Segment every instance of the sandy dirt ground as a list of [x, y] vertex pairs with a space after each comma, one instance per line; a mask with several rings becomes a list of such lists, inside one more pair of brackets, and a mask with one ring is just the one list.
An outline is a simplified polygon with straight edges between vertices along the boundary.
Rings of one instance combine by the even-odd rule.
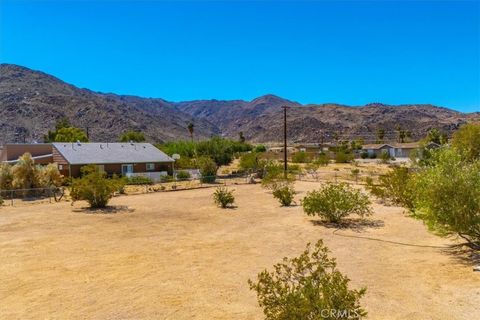
[[[473, 266], [447, 248], [456, 242], [430, 234], [420, 222], [405, 216], [401, 208], [375, 205], [375, 213], [365, 222], [334, 233], [334, 228], [315, 223], [316, 219], [304, 215], [300, 206], [281, 208], [271, 194], [257, 185], [235, 186], [237, 208], [224, 210], [214, 207], [211, 195], [214, 189], [205, 189], [115, 197], [112, 202], [116, 209], [103, 214], [92, 214], [82, 208], [86, 203], [76, 203], [73, 208], [66, 202], [0, 208], [0, 319], [263, 319], [262, 310], [258, 307], [255, 293], [249, 290], [247, 280], [287, 256], [297, 256], [308, 243], [322, 238], [337, 259], [339, 269], [350, 278], [352, 287], [367, 286], [367, 293], [362, 302], [369, 314], [367, 319], [480, 319], [480, 273], [471, 271]], [[299, 200], [309, 190], [318, 187], [318, 183], [301, 182], [296, 184]], [[346, 236], [368, 237], [416, 245], [410, 246]]]

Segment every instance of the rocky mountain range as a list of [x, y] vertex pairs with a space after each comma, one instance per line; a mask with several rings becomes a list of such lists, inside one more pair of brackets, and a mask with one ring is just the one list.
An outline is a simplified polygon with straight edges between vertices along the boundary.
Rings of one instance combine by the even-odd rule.
[[195, 138], [200, 139], [216, 135], [238, 138], [240, 131], [251, 142], [280, 142], [283, 135], [283, 106], [288, 106], [288, 131], [289, 139], [294, 142], [311, 142], [330, 141], [334, 139], [347, 139], [362, 138], [366, 141], [374, 141], [377, 128], [385, 129], [387, 140], [395, 140], [399, 125], [403, 130], [411, 132], [412, 140], [422, 138], [430, 128], [437, 128], [449, 134], [466, 122], [480, 120], [480, 113], [463, 113], [448, 109], [431, 105], [405, 105], [393, 106], [376, 103], [360, 106], [349, 106], [334, 104], [304, 105], [272, 95], [266, 95], [250, 101], [238, 100], [200, 100], [181, 102], [172, 102], [161, 99], [156, 99], [96, 92], [86, 89], [78, 88], [48, 74], [12, 64], [0, 64], [0, 143], [42, 141], [44, 135], [55, 126], [56, 121], [65, 117], [74, 125], [87, 131], [91, 141], [116, 141], [121, 133], [127, 130], [141, 130], [150, 142], [159, 142], [189, 138], [187, 127], [190, 122], [194, 123]]

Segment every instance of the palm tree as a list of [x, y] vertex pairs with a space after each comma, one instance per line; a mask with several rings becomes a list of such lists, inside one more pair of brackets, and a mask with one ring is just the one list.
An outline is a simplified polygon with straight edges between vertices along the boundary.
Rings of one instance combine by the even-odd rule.
[[403, 130], [399, 124], [398, 126], [397, 124], [396, 129], [398, 133], [398, 142], [400, 143], [404, 143], [405, 141], [406, 134], [405, 130]]
[[245, 142], [245, 138], [243, 133], [241, 130], [239, 133], [239, 139], [240, 143], [244, 143]]
[[190, 136], [193, 143], [194, 126], [195, 125], [191, 122], [190, 122], [187, 127], [190, 134]]

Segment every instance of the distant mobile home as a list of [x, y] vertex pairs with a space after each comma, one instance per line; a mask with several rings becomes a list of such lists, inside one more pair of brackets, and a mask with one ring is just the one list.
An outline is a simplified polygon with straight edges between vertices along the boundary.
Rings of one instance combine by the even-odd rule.
[[[401, 158], [409, 158], [413, 152], [421, 147], [421, 144], [418, 142], [413, 142], [409, 143], [405, 143], [371, 144], [367, 144], [362, 146], [362, 150], [368, 153], [369, 156], [376, 155], [374, 156], [380, 157], [383, 152], [389, 152], [390, 157]], [[441, 146], [435, 143], [431, 142], [423, 146], [430, 149], [437, 148]]]

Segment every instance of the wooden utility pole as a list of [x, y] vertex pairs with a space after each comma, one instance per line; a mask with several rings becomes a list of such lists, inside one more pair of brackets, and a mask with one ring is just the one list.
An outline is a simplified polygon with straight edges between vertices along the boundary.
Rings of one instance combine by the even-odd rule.
[[288, 107], [287, 106], [283, 106], [284, 114], [284, 178], [287, 179], [288, 169], [287, 150], [287, 109]]

